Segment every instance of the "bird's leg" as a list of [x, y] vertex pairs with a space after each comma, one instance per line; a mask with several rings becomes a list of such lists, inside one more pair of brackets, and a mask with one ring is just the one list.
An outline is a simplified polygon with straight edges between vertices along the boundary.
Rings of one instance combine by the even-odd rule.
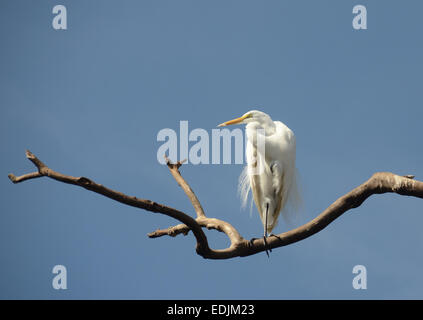
[[271, 249], [267, 250], [269, 249], [267, 249], [268, 247], [265, 235], [263, 238], [265, 246], [265, 251], [268, 258], [270, 258], [269, 251], [270, 250], [271, 253]]
[[266, 239], [267, 237], [267, 228], [268, 222], [267, 224], [268, 211], [269, 205], [267, 202], [266, 207], [265, 219], [264, 230], [264, 236], [263, 238], [265, 246], [265, 251], [267, 256], [270, 257], [269, 254], [269, 250], [271, 253], [271, 249], [270, 247], [268, 252], [267, 246], [268, 247]]

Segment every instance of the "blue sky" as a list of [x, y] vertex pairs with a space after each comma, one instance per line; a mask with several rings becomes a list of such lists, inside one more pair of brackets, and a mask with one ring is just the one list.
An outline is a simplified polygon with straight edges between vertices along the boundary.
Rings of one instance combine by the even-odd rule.
[[[253, 109], [259, 109], [288, 125], [297, 136], [297, 166], [301, 175], [304, 205], [300, 223], [311, 220], [335, 200], [379, 171], [416, 175], [416, 179], [423, 179], [421, 138], [423, 53], [421, 15], [423, 4], [415, 1], [259, 1], [255, 0], [177, 1], [17, 1], [7, 0], [0, 3], [0, 131], [1, 156], [0, 249], [1, 255], [0, 298], [83, 299], [326, 299], [419, 299], [423, 298], [422, 200], [390, 194], [372, 197], [359, 208], [349, 211], [321, 232], [303, 241], [273, 251], [269, 260], [264, 253], [249, 257], [220, 261], [206, 260], [195, 254], [193, 235], [149, 240], [146, 233], [178, 223], [170, 218], [128, 207], [82, 189], [43, 178], [14, 185], [6, 178], [8, 173], [22, 174], [35, 170], [23, 153], [28, 148], [53, 169], [73, 176], [86, 176], [109, 187], [129, 194], [163, 203], [193, 214], [191, 205], [166, 168], [156, 161], [157, 133], [164, 128], [178, 129], [180, 120], [188, 120], [190, 129], [202, 128], [210, 132], [216, 125]], [[246, 238], [261, 236], [262, 228], [256, 211], [241, 210], [236, 188], [241, 165], [186, 165], [180, 170], [198, 196], [208, 216], [231, 222]], [[368, 11], [368, 29], [359, 31], [352, 29], [352, 7], [357, 4], [365, 4]], [[52, 7], [58, 4], [67, 6], [68, 30], [52, 29]], [[52, 268], [58, 264], [66, 265], [68, 273], [68, 290], [54, 290]], [[360, 264], [367, 267], [368, 290], [354, 290], [352, 268]], [[224, 234], [206, 230], [212, 248], [224, 248], [228, 243]], [[288, 227], [281, 222], [275, 232], [284, 232]]]

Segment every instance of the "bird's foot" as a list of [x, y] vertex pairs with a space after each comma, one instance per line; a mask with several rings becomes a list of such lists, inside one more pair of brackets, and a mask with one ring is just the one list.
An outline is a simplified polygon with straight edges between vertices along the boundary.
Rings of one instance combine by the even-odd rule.
[[268, 237], [264, 236], [263, 235], [263, 239], [265, 247], [265, 251], [268, 258], [270, 258], [269, 252], [272, 252], [272, 250], [268, 245], [266, 239]]
[[[263, 235], [263, 239], [265, 246], [265, 251], [267, 256], [270, 257], [269, 254], [269, 252], [272, 252], [272, 249], [269, 247], [268, 246], [266, 239], [268, 237], [264, 236]], [[248, 243], [249, 243], [249, 246], [253, 246], [253, 243], [254, 241], [260, 239], [258, 238], [251, 238]], [[269, 237], [271, 236], [273, 235], [269, 235]]]
[[279, 236], [272, 233], [268, 236], [271, 237], [272, 237], [272, 236], [277, 238], [280, 239], [280, 237]]
[[258, 239], [259, 238], [251, 238], [249, 241], [249, 246], [252, 246], [254, 241]]

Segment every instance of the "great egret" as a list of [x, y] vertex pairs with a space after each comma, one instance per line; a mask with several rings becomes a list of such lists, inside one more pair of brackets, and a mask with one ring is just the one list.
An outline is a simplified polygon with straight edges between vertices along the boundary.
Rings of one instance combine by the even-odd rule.
[[246, 150], [247, 165], [244, 169], [240, 177], [240, 185], [241, 197], [245, 205], [250, 189], [252, 190], [253, 198], [260, 215], [261, 220], [264, 228], [264, 242], [268, 234], [273, 230], [277, 223], [280, 212], [283, 212], [289, 198], [293, 200], [293, 205], [299, 198], [296, 181], [296, 169], [295, 165], [296, 155], [296, 144], [294, 132], [280, 121], [272, 121], [271, 117], [265, 113], [257, 110], [252, 110], [240, 117], [223, 123], [217, 126], [219, 127], [236, 124], [246, 124], [247, 145]]

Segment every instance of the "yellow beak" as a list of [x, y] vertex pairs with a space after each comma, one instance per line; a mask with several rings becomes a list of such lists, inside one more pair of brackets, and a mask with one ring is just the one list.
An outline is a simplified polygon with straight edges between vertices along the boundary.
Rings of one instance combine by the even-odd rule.
[[220, 127], [230, 125], [241, 123], [243, 120], [249, 117], [249, 114], [247, 114], [243, 116], [226, 122], [219, 124], [218, 127]]

